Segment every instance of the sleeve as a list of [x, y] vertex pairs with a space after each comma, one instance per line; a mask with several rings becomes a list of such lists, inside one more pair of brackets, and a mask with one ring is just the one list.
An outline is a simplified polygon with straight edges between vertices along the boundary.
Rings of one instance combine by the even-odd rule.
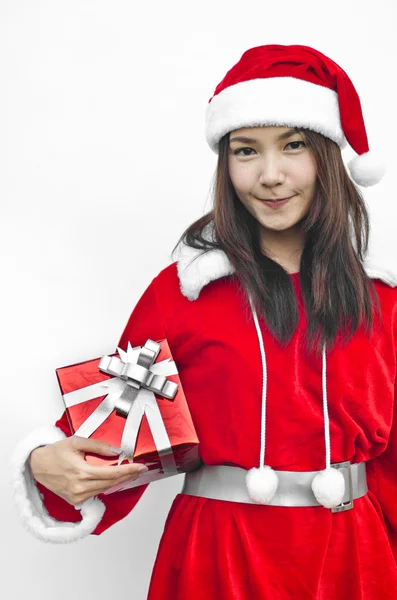
[[397, 563], [397, 378], [394, 383], [394, 399], [392, 423], [386, 448], [379, 456], [367, 462], [367, 481], [369, 491], [373, 493], [379, 502], [381, 512], [381, 516], [384, 521], [392, 551]]
[[[137, 487], [107, 495], [101, 494], [97, 497], [91, 498], [77, 507], [73, 506], [34, 480], [29, 465], [30, 453], [37, 447], [53, 443], [71, 435], [65, 411], [61, 418], [52, 426], [48, 426], [33, 432], [17, 444], [12, 457], [12, 481], [14, 496], [14, 501], [19, 518], [27, 530], [44, 542], [67, 543], [81, 539], [91, 534], [99, 535], [115, 523], [127, 516], [136, 504], [149, 484], [145, 484]], [[128, 342], [133, 346], [143, 345], [148, 338], [156, 340], [165, 338], [166, 336], [154, 288], [156, 277], [152, 281], [138, 301], [130, 316], [117, 346], [126, 351]]]

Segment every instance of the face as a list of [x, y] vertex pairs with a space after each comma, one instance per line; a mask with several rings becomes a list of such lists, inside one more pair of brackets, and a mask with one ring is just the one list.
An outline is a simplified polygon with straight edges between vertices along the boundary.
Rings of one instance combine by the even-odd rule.
[[[316, 178], [316, 167], [314, 159], [301, 134], [288, 127], [251, 127], [230, 131], [228, 161], [230, 177], [237, 195], [247, 209], [266, 231], [281, 232], [300, 228], [299, 223], [307, 213], [314, 197]], [[266, 205], [262, 200], [271, 200], [290, 198], [286, 203]]]

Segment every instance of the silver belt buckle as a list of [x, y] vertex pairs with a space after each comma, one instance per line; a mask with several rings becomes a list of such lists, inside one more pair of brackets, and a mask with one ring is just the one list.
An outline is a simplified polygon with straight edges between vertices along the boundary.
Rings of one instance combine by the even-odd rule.
[[344, 504], [343, 502], [336, 506], [330, 509], [332, 513], [340, 512], [352, 509], [354, 505], [353, 498], [353, 487], [351, 469], [351, 464], [349, 460], [344, 462], [336, 463], [331, 463], [331, 467], [338, 469], [343, 468], [347, 468], [348, 478], [348, 485], [349, 499]]

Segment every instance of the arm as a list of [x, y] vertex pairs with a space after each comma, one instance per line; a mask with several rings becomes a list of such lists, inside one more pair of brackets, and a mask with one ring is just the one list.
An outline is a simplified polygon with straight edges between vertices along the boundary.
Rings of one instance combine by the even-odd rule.
[[394, 396], [393, 419], [389, 437], [386, 449], [378, 456], [371, 460], [367, 461], [367, 479], [369, 491], [373, 493], [380, 505], [392, 551], [397, 563], [397, 380], [394, 387]]
[[[81, 539], [92, 533], [98, 535], [123, 518], [131, 511], [142, 495], [148, 484], [107, 495], [101, 494], [84, 502], [77, 508], [36, 481], [33, 476], [30, 465], [30, 455], [35, 448], [63, 440], [71, 435], [65, 412], [54, 426], [49, 426], [32, 433], [18, 443], [13, 455], [12, 464], [14, 499], [18, 514], [24, 526], [34, 535], [43, 541], [49, 541], [57, 543], [65, 543]], [[118, 346], [126, 351], [128, 342], [133, 346], [143, 345], [149, 337], [154, 340], [166, 337], [154, 290], [154, 279], [140, 298], [133, 311], [121, 336]]]

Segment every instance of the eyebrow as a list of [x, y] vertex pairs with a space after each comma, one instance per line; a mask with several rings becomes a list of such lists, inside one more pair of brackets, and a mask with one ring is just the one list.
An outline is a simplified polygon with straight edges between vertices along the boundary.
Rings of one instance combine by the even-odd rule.
[[[230, 144], [235, 141], [238, 141], [244, 143], [258, 143], [258, 141], [254, 138], [252, 138], [244, 136], [238, 136], [234, 137], [229, 140]], [[290, 129], [280, 135], [276, 138], [276, 141], [281, 141], [287, 139], [293, 135], [300, 133], [294, 129]]]

